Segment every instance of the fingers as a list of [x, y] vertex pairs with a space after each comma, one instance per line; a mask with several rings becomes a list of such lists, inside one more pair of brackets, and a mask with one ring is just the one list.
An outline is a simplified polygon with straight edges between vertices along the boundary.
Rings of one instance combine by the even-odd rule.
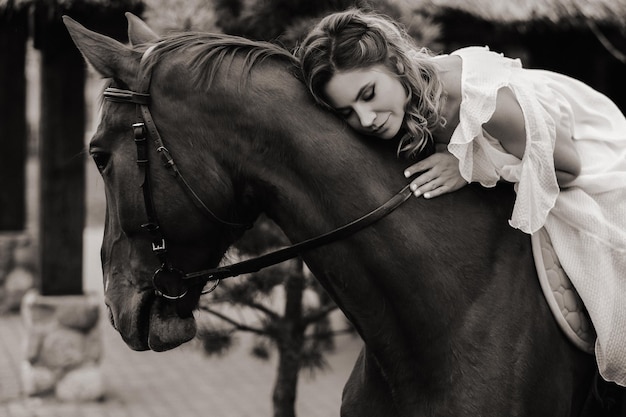
[[451, 188], [444, 183], [439, 183], [438, 179], [432, 179], [434, 180], [429, 180], [421, 184], [416, 179], [411, 183], [410, 187], [416, 197], [423, 195], [427, 199], [443, 194]]
[[458, 161], [455, 157], [448, 153], [435, 153], [405, 169], [404, 174], [406, 178], [408, 178], [419, 173], [423, 174], [429, 171], [434, 171], [434, 176], [438, 176], [444, 171], [452, 169], [458, 171]]
[[458, 171], [459, 170], [443, 170], [439, 167], [435, 167], [419, 174], [418, 176], [411, 181], [410, 187], [413, 193], [417, 197], [422, 196], [427, 199], [435, 197], [461, 188], [467, 184]]
[[422, 173], [412, 180], [410, 187], [416, 197], [424, 195], [425, 199], [435, 195], [439, 195], [441, 193], [435, 191], [444, 186], [446, 181], [444, 177], [441, 176], [441, 172], [436, 165], [430, 168], [424, 170], [424, 166], [418, 163], [408, 168], [404, 173], [407, 178], [420, 171]]
[[414, 164], [407, 168], [404, 172], [405, 177], [408, 178], [418, 173], [430, 170], [434, 168], [438, 167], [437, 162], [437, 158], [433, 155], [419, 162]]
[[431, 190], [435, 188], [432, 184], [429, 188], [428, 184], [430, 183], [431, 179], [426, 179], [425, 175], [421, 175], [412, 181], [410, 187], [416, 197], [421, 195], [428, 190]]
[[436, 197], [444, 194], [450, 191], [450, 187], [446, 185], [442, 185], [440, 186], [434, 186], [434, 187], [431, 191], [425, 192], [423, 193], [424, 198], [428, 199]]
[[427, 173], [419, 177], [412, 181], [410, 187], [413, 193], [417, 197], [422, 196], [427, 199], [439, 196], [459, 189], [468, 184], [460, 175], [459, 178], [442, 176], [430, 179], [426, 179]]
[[412, 181], [410, 187], [416, 197], [423, 196], [428, 199], [453, 191], [457, 190], [467, 184], [459, 172], [458, 161], [453, 155], [447, 152], [438, 152], [408, 167], [404, 172], [405, 177], [407, 178], [417, 175]]

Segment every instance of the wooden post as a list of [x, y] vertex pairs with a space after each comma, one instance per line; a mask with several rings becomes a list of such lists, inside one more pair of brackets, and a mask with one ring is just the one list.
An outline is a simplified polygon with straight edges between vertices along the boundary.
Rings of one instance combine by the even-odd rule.
[[85, 219], [85, 111], [84, 90], [86, 74], [86, 64], [72, 41], [61, 19], [63, 14], [68, 14], [92, 29], [104, 32], [123, 40], [127, 28], [123, 10], [138, 14], [144, 9], [141, 0], [132, 0], [112, 2], [92, 1], [71, 2], [40, 0], [34, 2], [34, 46], [41, 51], [41, 107], [40, 130], [40, 219], [39, 223], [40, 259], [40, 276], [38, 287], [41, 295], [75, 295], [83, 293], [82, 276], [83, 231]]
[[2, 130], [0, 160], [0, 231], [20, 231], [24, 229], [26, 216], [25, 207], [25, 167], [27, 147], [26, 112], [25, 104], [26, 98], [25, 62], [26, 52], [26, 43], [28, 35], [28, 9], [24, 7], [19, 7], [10, 1], [5, 6], [0, 6], [0, 64], [0, 112], [0, 126]]
[[85, 64], [80, 54], [72, 42], [51, 2], [37, 2], [35, 12], [35, 45], [41, 52], [41, 107], [40, 130], [40, 228], [40, 277], [38, 285], [41, 295], [72, 295], [83, 294], [82, 271], [83, 232], [85, 216], [85, 182], [84, 139], [85, 123], [84, 106]]

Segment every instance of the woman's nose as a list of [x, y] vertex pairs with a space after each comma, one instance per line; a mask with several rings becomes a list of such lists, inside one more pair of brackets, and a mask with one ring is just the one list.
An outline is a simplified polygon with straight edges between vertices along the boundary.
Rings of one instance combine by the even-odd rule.
[[360, 123], [362, 127], [368, 128], [372, 126], [376, 117], [376, 113], [370, 109], [366, 107], [361, 106], [354, 109], [355, 113], [356, 113]]

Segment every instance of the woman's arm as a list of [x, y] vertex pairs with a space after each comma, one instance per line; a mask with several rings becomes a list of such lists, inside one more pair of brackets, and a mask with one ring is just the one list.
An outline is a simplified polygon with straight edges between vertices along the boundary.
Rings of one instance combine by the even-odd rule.
[[[526, 136], [523, 112], [512, 91], [507, 87], [499, 89], [497, 97], [496, 108], [490, 120], [484, 126], [485, 130], [494, 137], [498, 139], [506, 151], [522, 159], [525, 150]], [[580, 158], [575, 148], [569, 129], [561, 124], [557, 124], [555, 146], [553, 155], [557, 181], [560, 187], [564, 188], [580, 174], [581, 165]]]
[[554, 154], [555, 166], [557, 181], [561, 188], [566, 188], [571, 182], [577, 178], [581, 170], [581, 162], [580, 157], [574, 145], [571, 134], [568, 129], [567, 129], [562, 126], [557, 126], [557, 131]]
[[[406, 169], [404, 174], [408, 178], [420, 172], [420, 175], [412, 180], [411, 186], [416, 196], [424, 195], [426, 199], [457, 190], [468, 183], [460, 175], [457, 158], [449, 153], [446, 145], [439, 144], [436, 153]], [[499, 140], [505, 150], [518, 158], [522, 159], [525, 150], [526, 138], [524, 116], [520, 106], [512, 91], [505, 87], [498, 91], [495, 111], [490, 120], [484, 124], [485, 130], [491, 135]], [[579, 175], [581, 167], [579, 156], [574, 146], [571, 134], [565, 126], [557, 125], [556, 137], [554, 153], [554, 163], [558, 183], [561, 188], [565, 187]]]

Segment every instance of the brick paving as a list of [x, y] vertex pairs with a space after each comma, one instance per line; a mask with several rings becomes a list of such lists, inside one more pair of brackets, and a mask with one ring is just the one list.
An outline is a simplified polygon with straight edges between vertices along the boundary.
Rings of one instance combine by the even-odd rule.
[[[104, 317], [100, 324], [103, 337], [103, 352], [102, 370], [106, 386], [106, 394], [103, 401], [88, 403], [64, 403], [48, 399], [23, 397], [20, 392], [20, 368], [24, 330], [19, 315], [0, 316], [0, 417], [194, 417], [199, 416], [226, 417], [259, 417], [272, 415], [271, 391], [275, 375], [276, 361], [262, 362], [249, 356], [250, 338], [242, 334], [236, 347], [223, 357], [208, 357], [202, 354], [198, 346], [191, 342], [169, 352], [135, 352], [129, 349]], [[337, 338], [337, 351], [327, 357], [331, 369], [316, 374], [315, 379], [302, 374], [298, 386], [297, 417], [327, 417], [339, 414], [341, 392], [362, 343], [348, 335]], [[91, 277], [84, 285], [86, 291], [99, 290], [100, 285], [98, 256], [99, 236], [97, 231], [87, 231], [85, 243], [86, 276]]]

